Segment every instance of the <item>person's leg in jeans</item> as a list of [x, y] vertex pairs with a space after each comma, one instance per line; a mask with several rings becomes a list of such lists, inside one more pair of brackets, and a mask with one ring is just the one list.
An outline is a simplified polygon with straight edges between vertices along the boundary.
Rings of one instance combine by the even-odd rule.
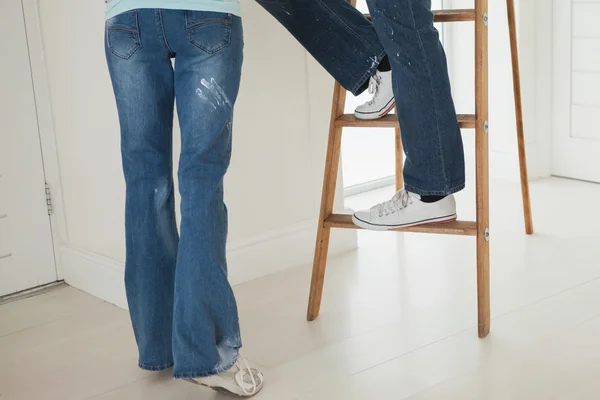
[[465, 185], [464, 154], [461, 134], [452, 97], [445, 53], [439, 39], [439, 34], [433, 23], [430, 0], [367, 0], [374, 24], [381, 42], [389, 56], [394, 77], [394, 90], [397, 100], [397, 112], [401, 127], [402, 140], [406, 156], [404, 168], [405, 190], [396, 194], [392, 200], [354, 214], [354, 222], [360, 226], [373, 229], [385, 229], [434, 222], [444, 222], [456, 219], [456, 205], [452, 194], [463, 189]]
[[173, 367], [172, 336], [175, 274], [178, 249], [178, 236], [175, 219], [172, 168], [172, 129], [174, 98], [173, 72], [169, 56], [164, 50], [156, 28], [148, 19], [154, 22], [152, 10], [126, 12], [106, 21], [106, 55], [116, 100], [121, 128], [121, 144], [123, 168], [126, 182], [126, 258], [125, 281], [130, 314], [139, 350], [139, 363], [141, 368], [149, 370], [161, 370]]
[[345, 0], [256, 0], [260, 5], [281, 23], [342, 86], [356, 96], [368, 88], [374, 95], [371, 101], [358, 107], [355, 114], [360, 119], [374, 119], [382, 117], [392, 110], [394, 105], [390, 64], [373, 24], [360, 12]]
[[407, 155], [405, 166], [405, 188], [411, 192], [421, 195], [443, 196], [454, 193], [464, 188], [465, 180], [463, 144], [452, 97], [445, 53], [439, 38], [439, 34], [433, 23], [433, 14], [431, 10], [431, 0], [367, 0], [379, 38], [390, 57], [394, 78], [394, 89], [397, 99], [397, 110], [402, 130], [402, 139]]
[[[107, 21], [106, 52], [121, 123], [123, 164], [127, 187], [126, 226], [127, 243], [126, 288], [131, 317], [139, 350], [140, 368], [158, 370], [174, 367], [174, 377], [192, 379], [197, 383], [243, 395], [256, 394], [262, 385], [262, 375], [253, 369], [235, 367], [241, 342], [237, 310], [234, 295], [227, 279], [225, 252], [227, 229], [227, 213], [223, 200], [223, 178], [230, 160], [233, 107], [239, 89], [243, 46], [241, 18], [226, 14], [195, 11], [144, 9], [126, 12]], [[182, 222], [179, 240], [175, 220], [172, 169], [172, 122], [176, 97], [182, 135], [182, 147], [179, 170]], [[175, 58], [175, 71], [171, 65], [171, 58]]]
[[237, 310], [234, 295], [227, 279], [226, 251], [227, 223], [227, 210], [223, 200], [223, 179], [229, 165], [231, 153], [233, 106], [237, 98], [241, 75], [243, 43], [240, 17], [218, 13], [191, 11], [164, 10], [162, 14], [165, 34], [170, 52], [175, 56], [175, 93], [181, 133], [181, 153], [178, 172], [181, 197], [181, 232], [175, 281], [175, 298], [173, 340], [176, 378], [194, 378], [211, 375], [227, 370], [235, 363], [241, 343]]
[[383, 49], [383, 53], [388, 54], [394, 77], [394, 91], [406, 155], [405, 172], [406, 192], [399, 193], [390, 201], [355, 214], [353, 222], [365, 228], [384, 229], [427, 222], [439, 222], [456, 219], [454, 199], [447, 195], [464, 188], [464, 157], [461, 138], [451, 94], [445, 55], [434, 26], [430, 0], [367, 0], [373, 19], [373, 25], [345, 0], [256, 0], [277, 18], [330, 73], [349, 91], [357, 95], [366, 87], [365, 79], [375, 72], [365, 61], [374, 49]]
[[377, 66], [386, 55], [372, 23], [346, 0], [256, 0], [259, 4], [282, 24], [329, 73], [346, 89], [356, 95], [365, 89], [364, 85], [374, 73]]

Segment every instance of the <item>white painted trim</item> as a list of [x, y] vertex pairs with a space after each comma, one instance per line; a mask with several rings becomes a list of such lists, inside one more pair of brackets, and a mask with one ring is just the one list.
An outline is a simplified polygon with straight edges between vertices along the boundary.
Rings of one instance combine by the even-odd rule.
[[50, 219], [54, 245], [55, 261], [58, 280], [64, 279], [60, 248], [62, 244], [68, 240], [68, 235], [62, 191], [59, 162], [54, 125], [51, 97], [44, 50], [42, 30], [37, 0], [22, 0], [27, 36], [32, 77], [38, 121], [43, 162], [46, 181], [50, 187], [53, 200], [53, 214]]
[[64, 282], [60, 281], [57, 281], [25, 290], [14, 293], [4, 296], [0, 297], [0, 306], [6, 304], [22, 300], [27, 298], [36, 296], [47, 293], [54, 290], [65, 286]]
[[[555, 13], [554, 24], [555, 28], [554, 33], [553, 82], [554, 86], [553, 107], [553, 125], [554, 129], [552, 133], [552, 174], [573, 178], [570, 169], [572, 161], [565, 157], [561, 157], [561, 153], [565, 152], [569, 147], [571, 127], [572, 85], [572, 0], [554, 0], [554, 7]], [[565, 54], [570, 54], [566, 58]], [[568, 136], [563, 133], [568, 132]]]
[[[534, 72], [531, 78], [535, 81], [534, 98], [534, 146], [527, 146], [528, 157], [529, 174], [530, 178], [539, 178], [551, 176], [551, 155], [553, 123], [552, 119], [553, 109], [552, 103], [554, 88], [553, 76], [554, 16], [554, 0], [536, 0], [535, 5], [529, 9], [530, 14], [529, 20], [533, 19], [535, 23], [535, 42], [534, 47], [535, 61]], [[529, 23], [524, 19], [523, 24]]]
[[555, 12], [554, 24], [555, 28], [554, 33], [553, 81], [554, 87], [553, 107], [555, 112], [553, 112], [553, 124], [554, 128], [553, 137], [553, 166], [552, 173], [560, 172], [560, 168], [556, 169], [557, 158], [554, 153], [562, 151], [558, 145], [562, 144], [557, 133], [560, 131], [566, 131], [570, 132], [570, 124], [572, 96], [571, 90], [572, 62], [572, 56], [568, 57], [563, 56], [566, 53], [571, 55], [572, 36], [571, 34], [572, 26], [572, 4], [571, 0], [554, 0], [554, 7]]
[[[312, 220], [299, 223], [283, 229], [269, 232], [246, 240], [230, 243], [228, 249], [229, 280], [233, 286], [277, 272], [298, 266], [312, 263], [316, 233], [317, 217]], [[66, 244], [61, 246], [61, 255], [66, 283], [92, 295], [123, 308], [127, 308], [123, 276], [124, 272], [124, 263], [111, 259], [72, 245]], [[355, 230], [335, 230], [332, 235], [329, 254], [334, 255], [357, 248], [357, 238]]]

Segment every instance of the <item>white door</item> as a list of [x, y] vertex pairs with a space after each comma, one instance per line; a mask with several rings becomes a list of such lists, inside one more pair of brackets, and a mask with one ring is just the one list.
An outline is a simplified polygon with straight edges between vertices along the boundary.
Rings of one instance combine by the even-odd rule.
[[0, 66], [0, 296], [56, 281], [57, 277], [54, 258], [50, 222], [46, 202], [44, 174], [29, 57], [21, 0], [0, 0], [0, 52], [2, 59]]
[[600, 0], [556, 0], [555, 5], [554, 104], [552, 173], [555, 175], [596, 182], [600, 182], [600, 124], [598, 123], [600, 115], [600, 22]]

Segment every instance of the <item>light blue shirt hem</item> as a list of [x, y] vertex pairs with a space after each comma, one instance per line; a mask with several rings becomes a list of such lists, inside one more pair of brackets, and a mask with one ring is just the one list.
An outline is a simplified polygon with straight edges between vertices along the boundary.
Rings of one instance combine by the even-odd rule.
[[121, 13], [135, 9], [152, 8], [172, 9], [183, 10], [202, 11], [230, 13], [241, 17], [241, 11], [239, 2], [233, 1], [223, 2], [212, 0], [125, 0], [113, 0], [108, 3], [106, 10], [106, 18], [107, 20]]

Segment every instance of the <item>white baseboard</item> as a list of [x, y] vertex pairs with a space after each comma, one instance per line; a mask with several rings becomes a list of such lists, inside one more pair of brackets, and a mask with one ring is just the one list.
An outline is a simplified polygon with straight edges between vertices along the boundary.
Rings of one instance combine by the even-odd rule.
[[61, 259], [64, 279], [67, 284], [101, 299], [125, 309], [127, 308], [124, 283], [124, 264], [120, 262], [69, 244], [61, 246]]
[[[283, 270], [312, 263], [316, 233], [316, 221], [305, 221], [287, 228], [266, 233], [248, 240], [235, 242], [228, 244], [228, 257], [229, 279], [233, 286]], [[65, 282], [70, 285], [87, 293], [123, 308], [127, 308], [124, 284], [124, 264], [120, 262], [72, 245], [61, 245], [62, 266]], [[332, 234], [329, 254], [334, 255], [357, 248], [356, 230], [334, 230]]]

